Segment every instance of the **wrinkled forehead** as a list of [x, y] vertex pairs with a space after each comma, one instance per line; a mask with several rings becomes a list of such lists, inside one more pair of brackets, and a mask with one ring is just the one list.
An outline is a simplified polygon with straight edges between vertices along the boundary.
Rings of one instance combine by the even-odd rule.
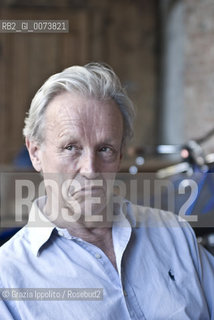
[[46, 121], [59, 121], [65, 117], [68, 117], [72, 119], [73, 117], [77, 117], [78, 113], [83, 106], [87, 100], [86, 98], [76, 94], [72, 94], [68, 92], [63, 92], [57, 95], [48, 103], [46, 111]]
[[59, 130], [65, 126], [90, 126], [92, 129], [94, 125], [106, 127], [104, 126], [112, 127], [112, 130], [116, 125], [118, 130], [123, 126], [122, 121], [123, 122], [121, 113], [117, 105], [112, 99], [100, 100], [90, 97], [85, 97], [77, 94], [73, 94], [68, 92], [64, 92], [54, 97], [52, 101], [48, 104], [46, 112], [46, 129], [54, 130], [55, 131]]

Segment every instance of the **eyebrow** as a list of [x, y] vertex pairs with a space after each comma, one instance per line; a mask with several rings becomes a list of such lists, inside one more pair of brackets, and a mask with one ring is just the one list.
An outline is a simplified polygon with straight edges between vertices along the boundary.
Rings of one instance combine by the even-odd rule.
[[75, 132], [74, 130], [74, 134], [71, 135], [69, 131], [63, 130], [65, 131], [61, 131], [57, 134], [57, 138], [61, 139], [59, 140], [67, 139], [71, 139], [76, 138], [75, 136]]
[[60, 137], [58, 135], [58, 141], [61, 143], [69, 143], [67, 142], [74, 143], [78, 143], [78, 139], [79, 140], [77, 137], [73, 136], [64, 135]]
[[[65, 142], [70, 143], [68, 142], [73, 143], [79, 143], [81, 142], [79, 138], [80, 137], [78, 137], [74, 135], [68, 135], [64, 134], [60, 137], [61, 136], [57, 136], [59, 137], [59, 142], [62, 143], [67, 143]], [[111, 145], [117, 147], [117, 146], [120, 147], [120, 144], [113, 140], [114, 139], [108, 138], [107, 139], [101, 140], [97, 142], [97, 147], [99, 147], [101, 145]]]

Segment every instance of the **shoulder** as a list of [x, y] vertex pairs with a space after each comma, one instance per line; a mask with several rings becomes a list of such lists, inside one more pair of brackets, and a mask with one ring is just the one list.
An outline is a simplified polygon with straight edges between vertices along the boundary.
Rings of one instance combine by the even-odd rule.
[[0, 258], [4, 255], [9, 256], [7, 255], [14, 254], [15, 251], [16, 253], [15, 249], [20, 249], [28, 239], [27, 239], [28, 237], [27, 236], [28, 234], [26, 226], [21, 229], [12, 237], [5, 243], [0, 247]]
[[165, 211], [160, 209], [138, 205], [134, 204], [127, 200], [126, 204], [128, 209], [128, 215], [131, 219], [135, 221], [137, 227], [145, 226], [148, 227], [169, 227], [167, 228], [174, 227], [186, 227], [191, 229], [190, 225], [188, 224], [186, 220], [185, 220], [179, 216], [169, 211]]
[[27, 261], [27, 251], [28, 244], [27, 229], [28, 228], [24, 227], [16, 233], [12, 238], [3, 245], [0, 248], [0, 274], [1, 282], [4, 282], [9, 278], [14, 276], [14, 272], [18, 272], [18, 270], [22, 268], [25, 261]]
[[188, 247], [190, 251], [195, 252], [196, 254], [198, 247], [197, 240], [194, 232], [192, 228], [189, 223], [179, 216], [171, 212], [149, 207], [139, 206], [141, 205], [136, 205], [130, 202], [127, 202], [129, 220], [132, 220], [132, 225], [136, 228], [144, 229], [151, 241], [154, 239], [161, 239], [159, 240], [163, 245], [163, 243], [168, 244], [167, 247], [169, 247], [169, 243], [173, 243], [175, 247], [182, 251], [182, 247]]

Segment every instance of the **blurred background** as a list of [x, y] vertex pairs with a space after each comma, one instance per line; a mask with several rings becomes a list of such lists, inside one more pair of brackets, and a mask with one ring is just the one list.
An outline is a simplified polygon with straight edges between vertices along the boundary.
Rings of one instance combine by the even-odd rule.
[[[194, 203], [198, 211], [211, 202], [207, 212], [203, 232], [198, 232], [198, 237], [206, 235], [211, 232], [214, 212], [213, 199], [214, 183], [212, 177], [214, 142], [213, 134], [214, 120], [214, 4], [213, 0], [68, 0], [0, 0], [0, 20], [69, 20], [69, 33], [0, 33], [0, 160], [1, 182], [1, 221], [10, 219], [14, 194], [11, 179], [15, 177], [14, 172], [21, 174], [32, 170], [24, 148], [22, 132], [24, 118], [34, 94], [49, 76], [69, 66], [77, 64], [83, 65], [91, 61], [106, 62], [113, 67], [136, 106], [135, 137], [128, 147], [121, 168], [121, 172], [130, 172], [133, 176], [140, 172], [153, 172], [158, 179], [168, 179], [174, 183], [190, 177], [197, 171], [203, 173], [199, 180], [204, 187], [204, 173], [208, 179], [209, 190], [197, 196], [197, 200], [203, 198], [203, 204]], [[138, 202], [143, 204], [140, 193]], [[175, 206], [176, 214], [180, 210]], [[7, 224], [14, 228], [13, 223]]]

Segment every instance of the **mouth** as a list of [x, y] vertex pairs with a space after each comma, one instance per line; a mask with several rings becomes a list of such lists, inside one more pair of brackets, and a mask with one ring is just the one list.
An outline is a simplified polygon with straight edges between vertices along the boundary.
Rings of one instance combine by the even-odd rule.
[[104, 193], [104, 188], [102, 187], [95, 186], [92, 186], [83, 188], [77, 190], [72, 193], [72, 196], [79, 195], [92, 195], [97, 194]]

